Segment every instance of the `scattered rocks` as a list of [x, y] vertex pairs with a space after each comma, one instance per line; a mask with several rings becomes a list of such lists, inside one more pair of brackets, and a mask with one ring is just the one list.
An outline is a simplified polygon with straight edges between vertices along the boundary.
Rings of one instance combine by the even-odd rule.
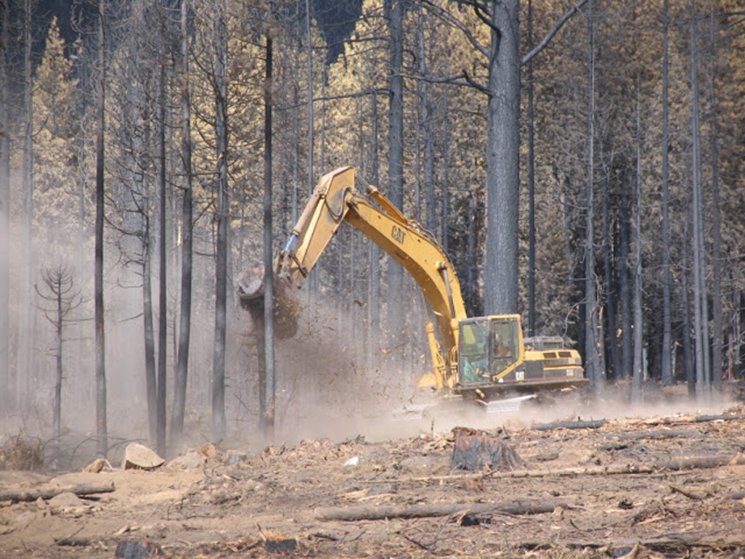
[[106, 459], [102, 458], [98, 458], [91, 463], [83, 469], [84, 472], [91, 473], [99, 473], [103, 471], [113, 471], [111, 464]]
[[202, 468], [207, 463], [207, 456], [196, 451], [189, 451], [189, 452], [172, 460], [167, 463], [166, 468], [170, 470], [185, 470]]
[[127, 559], [141, 559], [158, 556], [163, 556], [164, 553], [160, 546], [142, 539], [126, 539], [119, 542], [114, 555], [116, 558]]
[[242, 463], [248, 462], [249, 458], [248, 454], [240, 451], [232, 450], [228, 450], [225, 457], [224, 464], [227, 466], [233, 466]]

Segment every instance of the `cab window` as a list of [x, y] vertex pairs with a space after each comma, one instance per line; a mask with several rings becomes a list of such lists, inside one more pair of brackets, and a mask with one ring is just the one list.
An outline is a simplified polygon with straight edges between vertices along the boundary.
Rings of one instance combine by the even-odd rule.
[[514, 321], [499, 320], [492, 320], [490, 326], [489, 342], [491, 346], [491, 372], [493, 376], [498, 374], [514, 363], [517, 358], [517, 337], [515, 331], [515, 325]]
[[465, 383], [482, 382], [489, 379], [488, 354], [488, 339], [489, 333], [488, 329], [484, 323], [475, 322], [461, 325], [460, 340], [460, 358], [459, 363], [461, 383]]

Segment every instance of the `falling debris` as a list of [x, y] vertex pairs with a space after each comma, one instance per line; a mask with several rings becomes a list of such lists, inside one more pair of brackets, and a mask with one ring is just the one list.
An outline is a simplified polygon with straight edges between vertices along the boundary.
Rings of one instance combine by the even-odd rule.
[[[298, 326], [298, 319], [302, 309], [299, 302], [295, 296], [295, 289], [289, 280], [282, 279], [276, 273], [273, 277], [274, 311], [274, 334], [279, 339], [290, 339], [296, 334]], [[237, 291], [242, 308], [250, 313], [251, 317], [255, 324], [263, 324], [264, 302], [264, 266], [259, 266], [244, 271], [238, 276], [237, 285]]]

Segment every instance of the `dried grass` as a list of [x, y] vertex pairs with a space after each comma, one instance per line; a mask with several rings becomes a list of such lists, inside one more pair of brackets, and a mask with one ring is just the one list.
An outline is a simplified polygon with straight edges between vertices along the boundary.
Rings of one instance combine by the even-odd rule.
[[42, 444], [38, 439], [28, 437], [22, 434], [19, 434], [8, 439], [0, 448], [0, 470], [21, 470], [28, 471], [40, 469], [44, 463], [44, 456]]

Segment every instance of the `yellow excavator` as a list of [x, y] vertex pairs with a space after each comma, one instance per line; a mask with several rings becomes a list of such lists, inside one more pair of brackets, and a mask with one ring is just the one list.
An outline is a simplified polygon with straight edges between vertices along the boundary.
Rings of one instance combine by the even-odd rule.
[[[430, 306], [438, 327], [439, 340], [432, 322], [425, 324], [433, 368], [432, 372], [420, 379], [419, 386], [431, 386], [439, 395], [474, 400], [489, 407], [493, 402], [530, 398], [537, 393], [580, 387], [587, 383], [578, 351], [565, 346], [561, 337], [523, 338], [520, 314], [467, 317], [459, 282], [452, 264], [436, 239], [416, 222], [409, 219], [375, 187], [364, 182], [351, 167], [342, 167], [323, 176], [293, 230], [285, 248], [277, 254], [274, 267], [275, 280], [286, 292], [299, 290], [338, 228], [345, 222], [355, 227], [401, 264], [418, 284]], [[257, 298], [262, 284], [239, 286], [239, 295], [245, 299]], [[366, 189], [365, 196], [357, 192], [358, 183]]]

